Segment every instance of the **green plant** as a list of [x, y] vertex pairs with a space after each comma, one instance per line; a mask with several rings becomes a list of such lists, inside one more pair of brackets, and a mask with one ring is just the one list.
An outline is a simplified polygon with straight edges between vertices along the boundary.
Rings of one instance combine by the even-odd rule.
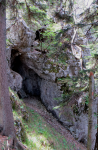
[[85, 103], [87, 106], [89, 102], [89, 95], [88, 94], [84, 97]]
[[40, 9], [33, 5], [33, 6], [28, 7], [30, 8], [30, 14], [34, 16], [32, 17], [37, 20], [38, 18], [41, 19], [45, 18], [46, 16], [46, 12]]
[[73, 107], [73, 111], [75, 114], [79, 114], [79, 110], [78, 105], [77, 107], [74, 103]]

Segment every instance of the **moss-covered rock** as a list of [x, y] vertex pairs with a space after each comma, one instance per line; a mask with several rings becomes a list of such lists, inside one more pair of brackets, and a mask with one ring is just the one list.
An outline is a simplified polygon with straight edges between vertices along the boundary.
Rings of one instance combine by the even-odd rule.
[[14, 121], [15, 128], [17, 137], [19, 140], [19, 141], [24, 142], [26, 142], [27, 137], [24, 127], [22, 123], [19, 119], [18, 119]]
[[29, 120], [29, 114], [27, 110], [25, 105], [21, 99], [19, 99], [18, 95], [16, 94], [18, 93], [16, 93], [9, 88], [9, 93], [12, 106], [12, 107], [14, 110], [18, 110], [18, 113], [19, 111], [22, 115], [22, 118], [27, 121]]

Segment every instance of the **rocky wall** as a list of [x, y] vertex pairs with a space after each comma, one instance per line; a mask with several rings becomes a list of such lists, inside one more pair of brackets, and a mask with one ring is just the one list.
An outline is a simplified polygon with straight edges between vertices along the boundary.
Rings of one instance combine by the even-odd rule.
[[[18, 91], [21, 97], [24, 98], [27, 96], [39, 96], [41, 100], [49, 111], [53, 113], [58, 119], [73, 135], [76, 139], [85, 144], [87, 144], [88, 117], [88, 113], [89, 112], [85, 111], [84, 112], [85, 102], [83, 106], [83, 93], [81, 93], [81, 95], [75, 97], [73, 96], [71, 100], [71, 104], [65, 105], [62, 107], [58, 107], [58, 110], [54, 108], [60, 105], [63, 100], [62, 96], [63, 92], [62, 88], [62, 84], [57, 82], [58, 77], [59, 78], [65, 78], [69, 77], [71, 80], [72, 76], [78, 76], [78, 74], [81, 69], [80, 61], [73, 56], [71, 50], [67, 48], [66, 52], [67, 58], [66, 65], [56, 63], [55, 60], [48, 58], [46, 54], [44, 54], [40, 51], [35, 50], [35, 47], [31, 47], [32, 43], [34, 43], [34, 36], [36, 36], [31, 34], [34, 32], [30, 32], [29, 28], [25, 25], [24, 21], [20, 20], [12, 26], [9, 30], [7, 34], [7, 38], [13, 43], [10, 49], [8, 49], [7, 53], [8, 67], [8, 74], [9, 84], [14, 90]], [[95, 101], [93, 105], [94, 109], [94, 113], [96, 110], [96, 103]], [[95, 136], [96, 131], [94, 127], [93, 134], [93, 138], [94, 140]], [[96, 123], [96, 119], [95, 117], [93, 122], [95, 127]], [[65, 90], [66, 95], [69, 91]], [[13, 70], [12, 72], [9, 68], [9, 67]], [[75, 41], [79, 41], [79, 38]], [[66, 85], [64, 88], [66, 89]], [[81, 98], [81, 102], [79, 102], [80, 100]], [[82, 40], [80, 41], [83, 41], [83, 37]]]

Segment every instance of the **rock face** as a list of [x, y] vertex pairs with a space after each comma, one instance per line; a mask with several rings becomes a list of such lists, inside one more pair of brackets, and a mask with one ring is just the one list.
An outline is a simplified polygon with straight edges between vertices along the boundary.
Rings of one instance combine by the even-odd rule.
[[[63, 92], [62, 85], [60, 82], [57, 82], [59, 78], [65, 78], [75, 76], [77, 76], [80, 70], [81, 70], [80, 61], [73, 56], [70, 48], [67, 48], [66, 53], [67, 58], [66, 63], [66, 65], [62, 65], [57, 63], [52, 59], [48, 58], [46, 55], [41, 52], [37, 51], [34, 47], [32, 49], [31, 46], [33, 42], [34, 44], [34, 40], [35, 36], [33, 32], [32, 33], [22, 20], [16, 22], [9, 30], [7, 34], [8, 40], [9, 38], [12, 43], [12, 48], [8, 50], [7, 58], [9, 66], [13, 71], [9, 70], [8, 73], [9, 84], [14, 90], [18, 91], [21, 97], [32, 96], [39, 96], [41, 100], [50, 112], [51, 111], [58, 119], [73, 135], [77, 139], [85, 144], [87, 143], [88, 118], [87, 109], [85, 112], [85, 102], [83, 106], [82, 107], [83, 99], [83, 92], [81, 95], [74, 97], [74, 95], [71, 99], [71, 104], [69, 103], [62, 108], [63, 107], [57, 108], [59, 109], [54, 109], [54, 107], [59, 106], [60, 103], [64, 101], [62, 96]], [[65, 89], [66, 94], [69, 92], [68, 89], [69, 88], [67, 84], [64, 84], [63, 87]], [[77, 38], [77, 44], [81, 41], [85, 43], [85, 40]], [[80, 99], [81, 99], [81, 105], [75, 105], [78, 104]], [[95, 102], [94, 104], [94, 110], [96, 109]], [[96, 124], [96, 119], [94, 119], [94, 124]], [[94, 135], [96, 131], [94, 128]]]
[[27, 26], [25, 22], [26, 21], [24, 21], [21, 19], [18, 20], [14, 23], [11, 25], [10, 26], [7, 30], [7, 40], [8, 38], [11, 44], [12, 42], [13, 46], [17, 47], [21, 47], [22, 48], [23, 47], [28, 48], [26, 47], [31, 47], [31, 45], [32, 45], [35, 38], [35, 33], [34, 35], [33, 31], [30, 30]]
[[13, 71], [13, 70], [10, 69], [11, 63], [11, 47], [10, 47], [6, 49], [6, 51], [7, 57], [6, 55], [7, 59], [7, 70], [8, 82], [8, 86], [12, 88], [10, 89], [16, 90], [14, 91], [19, 91], [22, 86], [22, 77], [21, 77], [19, 73], [18, 75], [18, 73]]
[[[17, 73], [10, 69], [11, 68], [11, 64], [13, 60], [12, 60], [11, 56], [13, 52], [12, 51], [13, 47], [17, 51], [16, 54], [13, 56], [16, 57], [16, 55], [20, 55], [22, 51], [22, 53], [24, 53], [28, 51], [30, 51], [31, 45], [32, 45], [35, 38], [35, 34], [28, 28], [26, 24], [23, 20], [20, 19], [15, 22], [11, 24], [7, 27], [7, 37], [8, 41], [10, 41], [11, 46], [6, 50], [7, 56], [7, 69], [8, 81], [9, 85], [13, 90], [18, 91], [21, 89], [22, 85], [22, 77]], [[18, 52], [17, 50], [18, 48], [19, 50]]]
[[[40, 52], [34, 50], [30, 52], [24, 53], [20, 55], [17, 54], [17, 57], [12, 56], [13, 58], [12, 69], [17, 72], [21, 75], [23, 80], [22, 84], [22, 88], [20, 91], [20, 93], [22, 89], [22, 92], [21, 97], [25, 97], [25, 92], [27, 97], [28, 96], [39, 96], [41, 100], [48, 110], [53, 113], [64, 126], [72, 133], [75, 138], [82, 142], [86, 145], [87, 143], [88, 122], [88, 111], [85, 105], [84, 99], [85, 95], [85, 93], [75, 97], [72, 97], [69, 103], [62, 108], [54, 109], [55, 107], [59, 106], [60, 103], [64, 101], [62, 96], [63, 92], [62, 88], [62, 84], [57, 82], [57, 79], [61, 77], [65, 77], [69, 76], [72, 77], [73, 75], [77, 75], [79, 70], [80, 69], [78, 65], [77, 66], [75, 65], [79, 63], [74, 61], [73, 63], [72, 62], [73, 60], [68, 61], [71, 62], [72, 64], [66, 67], [51, 63], [53, 60], [48, 59], [45, 54], [43, 54]], [[94, 111], [95, 113], [96, 111], [96, 100], [93, 105]], [[95, 139], [95, 135], [96, 131], [94, 128], [93, 133], [93, 139]], [[96, 118], [93, 119], [93, 124], [96, 125]], [[66, 84], [64, 88], [68, 88], [66, 86]]]

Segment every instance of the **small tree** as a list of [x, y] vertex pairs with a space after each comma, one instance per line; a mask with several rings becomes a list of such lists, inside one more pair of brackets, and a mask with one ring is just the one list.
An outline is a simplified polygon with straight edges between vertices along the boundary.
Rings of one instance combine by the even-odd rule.
[[93, 72], [90, 72], [89, 83], [89, 106], [88, 119], [88, 137], [87, 146], [87, 150], [92, 150], [92, 143], [93, 145], [92, 140], [92, 111], [93, 107], [92, 109], [92, 103], [94, 99], [94, 77]]

